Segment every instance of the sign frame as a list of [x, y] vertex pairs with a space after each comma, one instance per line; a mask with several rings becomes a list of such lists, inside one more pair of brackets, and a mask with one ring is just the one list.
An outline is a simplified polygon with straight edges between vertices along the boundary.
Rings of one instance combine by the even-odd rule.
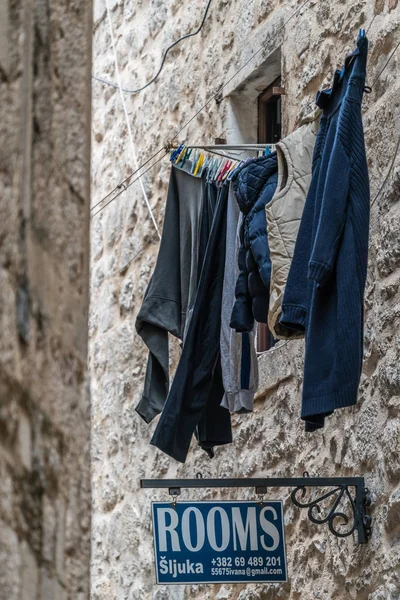
[[[268, 488], [293, 488], [290, 494], [291, 501], [297, 508], [306, 509], [309, 520], [315, 525], [327, 525], [330, 533], [338, 538], [347, 538], [357, 531], [357, 544], [367, 544], [372, 534], [372, 518], [369, 514], [369, 508], [372, 502], [371, 494], [365, 483], [364, 476], [350, 477], [310, 477], [308, 472], [304, 470], [303, 477], [231, 478], [203, 478], [201, 473], [197, 473], [196, 479], [140, 479], [140, 489], [168, 489], [170, 494], [176, 499], [180, 495], [181, 489], [234, 488], [255, 488], [255, 494], [265, 494]], [[329, 498], [332, 503], [327, 517], [316, 518], [316, 509]], [[347, 529], [338, 528], [336, 524], [337, 517], [341, 517], [343, 523], [343, 513], [347, 518]], [[306, 496], [317, 488], [330, 488], [321, 495], [312, 494], [311, 498]], [[349, 506], [342, 508], [341, 503], [344, 496], [349, 500]]]
[[[156, 585], [198, 585], [203, 584], [207, 585], [220, 584], [256, 584], [260, 583], [283, 584], [288, 581], [288, 571], [286, 545], [285, 525], [284, 520], [283, 500], [279, 499], [275, 500], [266, 500], [264, 498], [262, 502], [255, 500], [183, 500], [178, 503], [151, 501], [152, 528], [153, 548], [155, 565]], [[240, 580], [218, 579], [217, 578], [210, 581], [203, 580], [191, 581], [159, 581], [159, 563], [158, 546], [156, 536], [156, 520], [155, 509], [156, 505], [165, 505], [171, 508], [175, 508], [179, 505], [180, 506], [186, 505], [190, 506], [205, 505], [213, 505], [217, 507], [225, 504], [230, 505], [239, 505], [244, 504], [249, 505], [268, 506], [279, 505], [280, 509], [281, 525], [282, 525], [281, 532], [282, 536], [281, 540], [283, 560], [282, 570], [283, 572], [282, 579], [267, 580], [265, 579], [253, 579], [250, 577]], [[268, 552], [263, 549], [262, 553]], [[242, 569], [246, 568], [245, 564]]]

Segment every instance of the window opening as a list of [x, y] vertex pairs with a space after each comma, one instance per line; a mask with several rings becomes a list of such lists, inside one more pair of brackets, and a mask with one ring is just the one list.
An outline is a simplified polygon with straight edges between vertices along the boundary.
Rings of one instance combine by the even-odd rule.
[[[261, 93], [258, 98], [258, 143], [277, 143], [281, 138], [282, 129], [281, 120], [281, 96], [282, 92], [281, 83], [281, 78], [279, 77]], [[257, 352], [261, 353], [267, 351], [275, 345], [276, 341], [266, 324], [260, 323], [257, 330]]]

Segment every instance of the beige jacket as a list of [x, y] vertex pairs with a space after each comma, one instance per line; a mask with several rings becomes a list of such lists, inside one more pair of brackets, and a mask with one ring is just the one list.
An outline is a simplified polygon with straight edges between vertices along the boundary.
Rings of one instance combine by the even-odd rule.
[[276, 191], [271, 201], [266, 207], [268, 238], [271, 260], [271, 275], [268, 325], [270, 330], [276, 339], [288, 339], [302, 336], [280, 324], [281, 308], [285, 287], [294, 251], [295, 244], [306, 198], [311, 179], [313, 151], [319, 126], [321, 111], [318, 109], [303, 119], [298, 129], [277, 144], [278, 162], [278, 182]]

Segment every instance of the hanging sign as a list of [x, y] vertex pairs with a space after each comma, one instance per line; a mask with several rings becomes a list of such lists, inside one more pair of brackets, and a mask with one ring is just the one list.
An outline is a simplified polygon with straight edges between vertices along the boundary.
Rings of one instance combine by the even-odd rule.
[[152, 502], [152, 510], [157, 584], [235, 583], [260, 582], [286, 582], [287, 574], [282, 501], [253, 502], [241, 501], [195, 502], [180, 501], [174, 505], [170, 502]]

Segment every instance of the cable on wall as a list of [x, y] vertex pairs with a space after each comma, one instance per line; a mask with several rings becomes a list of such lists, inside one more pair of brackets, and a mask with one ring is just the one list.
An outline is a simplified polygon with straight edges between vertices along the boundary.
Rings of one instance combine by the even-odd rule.
[[[114, 35], [112, 24], [110, 7], [109, 6], [109, 0], [106, 0], [106, 7], [112, 46], [114, 55], [115, 67], [119, 90], [125, 116], [129, 139], [132, 153], [136, 169], [139, 169], [130, 123], [125, 101], [121, 86], [121, 80], [117, 54]], [[159, 239], [161, 239], [161, 237], [156, 221], [145, 190], [143, 181], [140, 177], [140, 183], [142, 190], [144, 200], [147, 207], [154, 226], [157, 232]]]
[[152, 79], [143, 86], [133, 90], [124, 88], [122, 88], [118, 85], [103, 78], [96, 76], [92, 75], [92, 78], [102, 83], [121, 90], [126, 93], [131, 94], [135, 94], [145, 89], [149, 86], [158, 78], [162, 71], [169, 51], [185, 39], [196, 36], [202, 29], [205, 23], [207, 16], [212, 0], [208, 0], [203, 16], [201, 23], [197, 30], [194, 32], [186, 34], [182, 36], [177, 40], [167, 47], [163, 54], [161, 64], [158, 71]]

